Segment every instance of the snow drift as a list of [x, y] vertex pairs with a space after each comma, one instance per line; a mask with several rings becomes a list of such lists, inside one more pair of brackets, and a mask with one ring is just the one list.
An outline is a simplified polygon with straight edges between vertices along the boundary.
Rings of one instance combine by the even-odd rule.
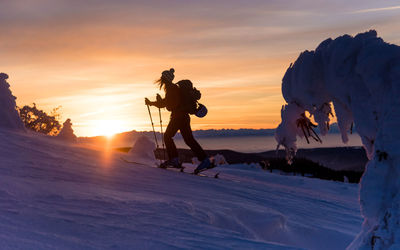
[[135, 142], [132, 148], [129, 150], [127, 158], [128, 160], [135, 161], [151, 165], [154, 165], [156, 162], [156, 160], [154, 152], [156, 148], [155, 144], [147, 137], [143, 135], [142, 134]]
[[299, 121], [305, 121], [304, 112], [308, 111], [314, 118], [317, 123], [322, 134], [326, 134], [329, 128], [330, 116], [333, 104], [344, 144], [348, 140], [347, 135], [354, 122], [370, 161], [367, 163], [366, 170], [361, 182], [360, 193], [361, 212], [364, 217], [363, 227], [361, 232], [349, 247], [349, 249], [386, 249], [391, 247], [400, 248], [400, 186], [399, 182], [400, 172], [400, 113], [400, 47], [385, 42], [377, 36], [376, 31], [373, 30], [353, 36], [345, 35], [333, 40], [329, 38], [321, 43], [314, 51], [304, 51], [298, 58], [287, 70], [282, 81], [282, 93], [287, 103], [281, 110], [282, 121], [276, 131], [275, 137], [279, 145], [283, 145], [286, 149], [289, 157], [296, 152], [296, 136], [303, 137], [303, 131], [297, 126]]
[[15, 102], [16, 97], [12, 95], [12, 94], [9, 88], [10, 86], [6, 80], [8, 79], [8, 75], [4, 73], [0, 73], [0, 128], [2, 128], [25, 131], [24, 125], [22, 122], [16, 109], [16, 100]]

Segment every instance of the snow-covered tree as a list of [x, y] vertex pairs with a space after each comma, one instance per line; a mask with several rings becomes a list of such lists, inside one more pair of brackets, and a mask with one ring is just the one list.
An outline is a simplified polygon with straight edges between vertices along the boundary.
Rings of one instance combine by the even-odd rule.
[[73, 131], [72, 126], [71, 119], [67, 119], [63, 124], [63, 126], [60, 132], [57, 136], [57, 138], [67, 141], [72, 142], [76, 142], [77, 140], [77, 138]]
[[0, 73], [0, 127], [9, 129], [25, 131], [24, 125], [21, 120], [19, 116], [18, 112], [16, 108], [16, 97], [13, 96], [9, 88], [10, 86], [6, 80], [8, 79], [8, 75], [4, 73]]
[[53, 136], [59, 133], [61, 125], [57, 119], [61, 116], [57, 112], [59, 108], [55, 108], [50, 114], [48, 114], [42, 110], [38, 109], [34, 102], [32, 106], [26, 105], [19, 109], [20, 117], [26, 128], [30, 129], [37, 132], [42, 133]]
[[328, 132], [332, 103], [335, 110], [343, 142], [348, 142], [347, 133], [351, 130], [353, 122], [356, 126], [369, 160], [360, 184], [360, 200], [361, 210], [364, 220], [362, 230], [348, 249], [400, 249], [400, 90], [400, 47], [385, 42], [377, 36], [376, 31], [372, 30], [353, 37], [348, 35], [323, 41], [314, 51], [304, 51], [298, 58], [287, 70], [282, 81], [282, 93], [287, 103], [281, 110], [282, 121], [276, 130], [275, 136], [278, 143], [286, 148], [289, 160], [296, 152], [296, 136], [312, 135], [310, 131], [310, 122], [304, 114], [306, 110], [313, 116], [323, 135]]

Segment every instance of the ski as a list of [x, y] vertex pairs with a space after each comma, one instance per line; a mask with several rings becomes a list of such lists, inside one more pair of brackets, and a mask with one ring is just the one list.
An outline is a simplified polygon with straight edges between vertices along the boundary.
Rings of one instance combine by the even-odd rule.
[[122, 157], [120, 157], [121, 160], [126, 163], [135, 164], [149, 167], [158, 167], [158, 165], [156, 164], [153, 166], [152, 165], [140, 162], [132, 161], [126, 159]]
[[[194, 172], [190, 172], [184, 171], [185, 167], [183, 165], [181, 168], [171, 167], [163, 168], [159, 166], [160, 165], [155, 163], [154, 166], [146, 163], [139, 162], [128, 160], [122, 157], [119, 158], [123, 161], [123, 162], [131, 164], [135, 164], [148, 167], [155, 167], [166, 170], [171, 171], [188, 174], [194, 175], [202, 177], [215, 178], [219, 178], [219, 174], [221, 174], [218, 172], [213, 176], [203, 174], [201, 173], [205, 171], [217, 167], [213, 164], [215, 163], [212, 163], [212, 167], [206, 168], [201, 170], [196, 173], [193, 171]], [[175, 171], [175, 170], [179, 170], [180, 171]]]
[[[209, 170], [216, 167], [213, 163], [212, 167], [203, 169], [202, 170], [197, 172], [193, 171], [193, 172], [184, 171], [185, 167], [183, 166], [180, 168], [173, 167], [163, 168], [161, 169], [169, 170], [179, 170], [179, 172], [183, 172], [182, 173], [194, 175], [202, 177], [215, 178], [219, 178], [219, 174], [221, 173], [217, 172], [214, 176], [211, 176], [201, 173], [207, 170]], [[176, 172], [178, 171], [174, 171]]]

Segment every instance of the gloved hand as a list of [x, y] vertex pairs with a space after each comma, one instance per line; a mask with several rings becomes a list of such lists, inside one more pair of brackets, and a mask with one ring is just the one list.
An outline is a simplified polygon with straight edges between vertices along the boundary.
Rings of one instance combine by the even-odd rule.
[[151, 105], [151, 101], [147, 98], [145, 98], [145, 105]]
[[157, 103], [160, 103], [162, 100], [162, 98], [158, 93], [156, 97]]

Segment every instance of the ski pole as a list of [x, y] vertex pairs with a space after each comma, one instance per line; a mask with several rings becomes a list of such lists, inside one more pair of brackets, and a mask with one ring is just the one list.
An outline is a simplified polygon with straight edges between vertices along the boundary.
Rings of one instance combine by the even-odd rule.
[[147, 103], [146, 107], [147, 106], [151, 122], [152, 127], [155, 140], [157, 149], [159, 148], [158, 141], [157, 139], [155, 130], [153, 121], [149, 106]]
[[165, 159], [165, 147], [163, 135], [162, 119], [161, 112], [161, 108], [159, 108], [159, 114], [160, 122], [161, 134], [162, 142], [163, 156], [164, 161]]

